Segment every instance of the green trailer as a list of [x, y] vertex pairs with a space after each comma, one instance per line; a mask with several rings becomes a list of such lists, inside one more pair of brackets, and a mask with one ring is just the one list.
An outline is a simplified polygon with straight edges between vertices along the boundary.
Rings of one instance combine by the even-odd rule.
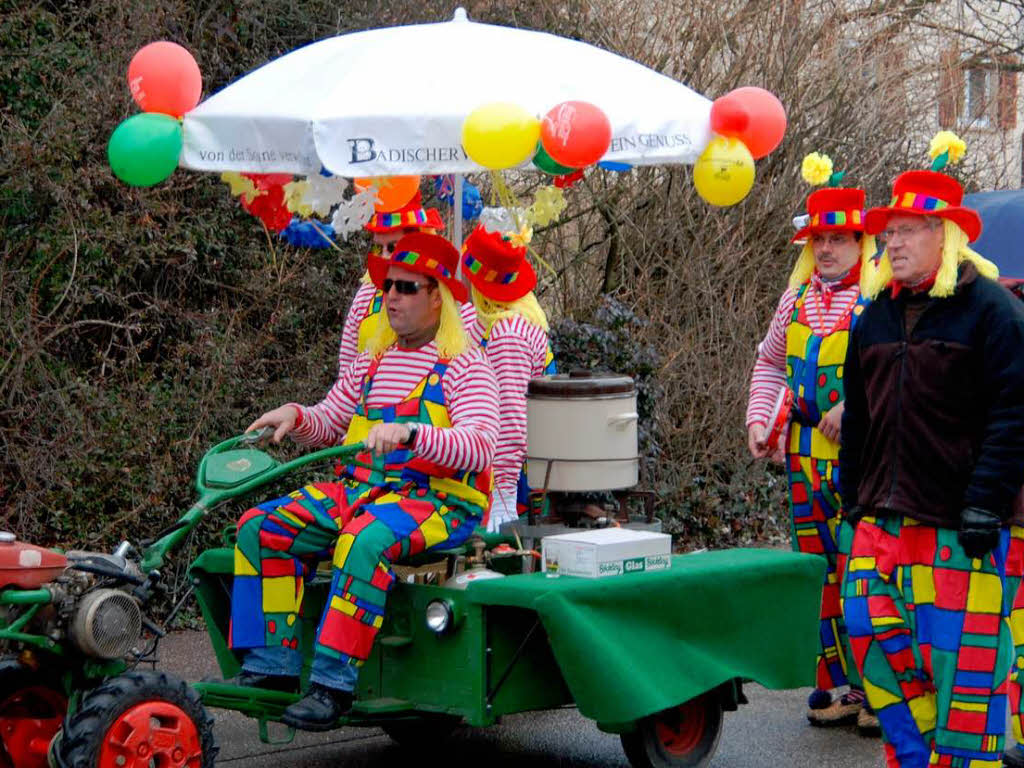
[[[575, 706], [601, 730], [618, 735], [633, 766], [703, 766], [710, 760], [720, 736], [723, 714], [745, 702], [742, 684], [751, 680], [773, 689], [811, 684], [823, 566], [820, 558], [776, 550], [738, 549], [673, 556], [670, 569], [592, 579], [521, 572], [524, 552], [509, 547], [509, 538], [481, 533], [460, 549], [426, 552], [405, 567], [443, 564], [451, 574], [457, 562], [504, 571], [509, 575], [428, 584], [399, 580], [389, 597], [387, 615], [372, 656], [361, 671], [354, 708], [337, 725], [379, 727], [399, 743], [437, 741], [457, 726], [488, 727], [510, 713]], [[196, 478], [198, 502], [148, 546], [124, 543], [112, 554], [70, 552], [51, 563], [39, 549], [0, 540], [0, 575], [5, 545], [25, 560], [20, 579], [0, 589], [0, 768], [165, 766], [212, 767], [216, 751], [209, 709], [230, 709], [252, 717], [264, 741], [291, 739], [293, 733], [277, 721], [298, 695], [216, 681], [183, 682], [162, 671], [143, 668], [163, 630], [146, 611], [161, 587], [164, 561], [213, 507], [276, 483], [294, 471], [351, 455], [358, 446], [328, 448], [282, 464], [244, 435], [214, 446], [201, 461]], [[227, 540], [224, 547], [203, 551], [187, 571], [224, 680], [238, 673], [241, 659], [227, 644], [234, 551]], [[329, 586], [329, 571], [322, 571], [307, 586], [303, 611], [305, 655], [309, 660], [313, 635]]]

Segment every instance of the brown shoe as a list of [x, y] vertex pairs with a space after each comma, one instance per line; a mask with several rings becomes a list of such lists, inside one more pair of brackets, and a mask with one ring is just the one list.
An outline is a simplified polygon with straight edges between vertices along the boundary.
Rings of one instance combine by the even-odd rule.
[[862, 709], [862, 703], [858, 701], [854, 702], [849, 700], [845, 695], [833, 701], [828, 707], [820, 709], [812, 709], [808, 711], [807, 718], [810, 724], [817, 727], [831, 727], [854, 723], [857, 719], [859, 713]]
[[870, 737], [881, 737], [881, 730], [879, 720], [876, 714], [867, 707], [862, 707], [858, 713], [856, 721], [858, 732], [861, 736]]

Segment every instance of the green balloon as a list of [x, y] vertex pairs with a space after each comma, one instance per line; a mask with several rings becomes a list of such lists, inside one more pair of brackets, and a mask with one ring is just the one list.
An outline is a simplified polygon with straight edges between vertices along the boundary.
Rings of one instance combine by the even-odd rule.
[[551, 158], [540, 142], [538, 142], [536, 153], [532, 160], [533, 163], [537, 168], [550, 175], [559, 176], [566, 175], [575, 172], [577, 169], [564, 166], [559, 164]]
[[117, 177], [129, 185], [143, 187], [152, 186], [166, 180], [173, 172], [177, 166], [183, 143], [183, 133], [181, 125], [177, 119], [160, 113], [141, 113], [126, 119], [113, 132], [108, 144], [108, 160], [112, 170]]

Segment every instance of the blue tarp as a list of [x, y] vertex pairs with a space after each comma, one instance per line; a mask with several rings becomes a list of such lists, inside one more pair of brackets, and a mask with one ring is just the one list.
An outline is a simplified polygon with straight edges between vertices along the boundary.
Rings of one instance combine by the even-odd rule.
[[983, 222], [982, 235], [971, 245], [975, 250], [995, 263], [1000, 268], [1000, 277], [1010, 279], [1024, 279], [1024, 190], [978, 192], [964, 197], [964, 205], [978, 210]]

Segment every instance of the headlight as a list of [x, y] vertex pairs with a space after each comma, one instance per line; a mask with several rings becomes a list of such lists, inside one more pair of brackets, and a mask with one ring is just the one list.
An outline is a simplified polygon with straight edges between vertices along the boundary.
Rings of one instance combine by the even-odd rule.
[[442, 634], [451, 629], [454, 623], [454, 616], [452, 607], [448, 601], [444, 600], [432, 600], [427, 604], [425, 612], [425, 618], [427, 627], [432, 631], [438, 634]]

